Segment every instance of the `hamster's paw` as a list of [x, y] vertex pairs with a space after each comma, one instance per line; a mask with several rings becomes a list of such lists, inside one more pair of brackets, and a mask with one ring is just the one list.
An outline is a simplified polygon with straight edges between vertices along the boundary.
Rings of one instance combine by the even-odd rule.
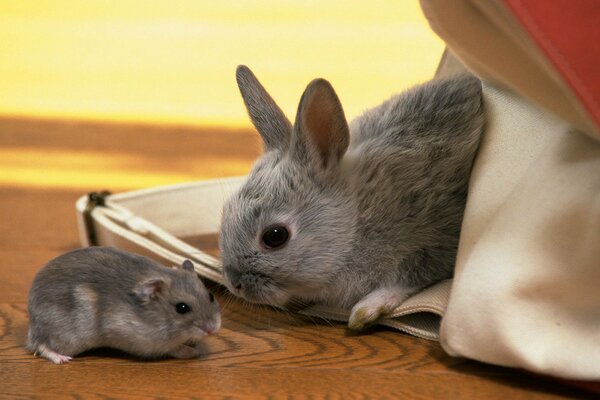
[[401, 287], [393, 287], [389, 288], [380, 288], [370, 293], [358, 302], [352, 309], [348, 324], [349, 329], [360, 331], [372, 325], [381, 318], [393, 312], [408, 296], [414, 292]]
[[49, 360], [55, 364], [63, 364], [67, 363], [72, 360], [72, 357], [60, 354], [50, 349], [42, 344], [37, 348], [36, 355], [39, 355]]
[[169, 355], [175, 358], [182, 359], [186, 359], [197, 358], [203, 354], [203, 349], [200, 343], [186, 343], [176, 348], [176, 349], [169, 353]]

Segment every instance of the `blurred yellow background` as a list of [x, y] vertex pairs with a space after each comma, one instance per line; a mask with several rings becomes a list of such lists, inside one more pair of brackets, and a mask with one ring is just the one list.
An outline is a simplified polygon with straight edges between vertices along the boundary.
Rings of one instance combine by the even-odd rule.
[[[270, 1], [128, 0], [0, 0], [0, 186], [87, 191], [102, 188], [122, 190], [246, 173], [259, 149], [247, 140], [253, 135], [234, 136], [250, 126], [235, 80], [235, 67], [241, 63], [251, 67], [292, 121], [305, 84], [317, 76], [331, 80], [350, 119], [405, 88], [432, 77], [444, 47], [428, 26], [416, 0], [331, 1], [327, 0]], [[176, 125], [192, 125], [195, 143], [212, 143], [206, 134], [224, 144], [219, 150], [194, 148], [190, 141], [173, 144]], [[78, 120], [133, 122], [167, 126], [167, 130], [149, 138], [147, 128], [117, 125], [83, 126]], [[61, 120], [60, 125], [36, 124], [37, 117]], [[247, 150], [235, 152], [232, 141], [242, 141]], [[148, 155], [148, 148], [161, 148], [160, 155]], [[111, 134], [111, 138], [96, 143], [90, 139]], [[180, 140], [186, 141], [186, 133], [180, 133]], [[15, 115], [20, 122], [10, 122]], [[111, 141], [112, 146], [99, 145]]]
[[242, 63], [250, 66], [292, 120], [298, 101], [306, 83], [318, 76], [330, 80], [338, 92], [349, 119], [406, 87], [432, 77], [443, 48], [442, 42], [430, 31], [416, 0], [329, 1], [325, 0], [285, 1], [208, 1], [188, 0], [162, 1], [110, 0], [0, 0], [0, 114], [101, 120], [239, 127], [249, 125], [234, 79], [235, 66]]

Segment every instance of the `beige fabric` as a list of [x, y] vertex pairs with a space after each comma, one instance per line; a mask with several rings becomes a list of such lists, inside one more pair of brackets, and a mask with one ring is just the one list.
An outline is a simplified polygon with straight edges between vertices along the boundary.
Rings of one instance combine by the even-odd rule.
[[441, 37], [456, 56], [468, 67], [483, 79], [512, 89], [546, 108], [596, 139], [600, 141], [600, 131], [594, 124], [591, 118], [555, 70], [521, 27], [511, 16], [500, 1], [456, 0], [421, 0], [421, 6], [433, 30]]
[[[441, 343], [448, 353], [501, 365], [517, 367], [565, 378], [600, 380], [600, 147], [598, 131], [579, 103], [538, 50], [499, 2], [421, 0], [422, 7], [433, 28], [467, 67], [490, 83], [483, 87], [488, 124], [472, 175], [458, 253], [456, 271], [449, 303], [441, 328]], [[538, 103], [555, 114], [534, 105], [516, 92]], [[585, 131], [589, 137], [577, 131], [573, 126]]]
[[467, 73], [470, 73], [462, 63], [446, 48], [443, 53], [435, 74], [435, 78], [449, 78], [455, 75]]
[[577, 379], [600, 379], [600, 144], [574, 130], [570, 125], [511, 93], [486, 85], [484, 95], [488, 126], [473, 170], [457, 260], [457, 267], [448, 309], [442, 323], [441, 342], [448, 353], [496, 364], [519, 367], [542, 373]]
[[[112, 246], [147, 255], [157, 259], [167, 265], [179, 264], [186, 258], [192, 260], [198, 273], [202, 276], [222, 284], [221, 265], [218, 260], [183, 241], [179, 238], [218, 233], [222, 205], [223, 201], [243, 182], [244, 178], [231, 178], [162, 187], [112, 195], [107, 198], [106, 207], [98, 207], [92, 210], [93, 226], [99, 245]], [[406, 300], [404, 304], [397, 308], [392, 317], [380, 323], [425, 339], [437, 340], [440, 320], [448, 300], [451, 285], [449, 280], [438, 284]], [[307, 315], [342, 321], [347, 321], [349, 315], [348, 311], [321, 307], [314, 307], [302, 312]], [[83, 246], [90, 246], [83, 215], [88, 199], [84, 195], [76, 204], [81, 242]]]

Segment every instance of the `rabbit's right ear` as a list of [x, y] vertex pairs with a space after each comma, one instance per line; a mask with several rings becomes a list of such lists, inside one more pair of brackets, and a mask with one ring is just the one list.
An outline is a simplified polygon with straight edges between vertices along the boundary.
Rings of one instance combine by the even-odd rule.
[[274, 101], [249, 68], [243, 65], [239, 65], [236, 71], [236, 79], [247, 110], [253, 124], [256, 128], [264, 141], [266, 151], [273, 150], [277, 150], [286, 151], [289, 145], [292, 129], [291, 124], [283, 112]]
[[340, 100], [329, 82], [320, 78], [314, 80], [308, 85], [301, 98], [296, 118], [293, 144], [291, 149], [296, 151], [296, 157], [302, 159], [307, 153], [307, 146], [315, 150], [323, 166], [327, 166], [332, 162], [337, 165], [349, 147], [349, 129]]

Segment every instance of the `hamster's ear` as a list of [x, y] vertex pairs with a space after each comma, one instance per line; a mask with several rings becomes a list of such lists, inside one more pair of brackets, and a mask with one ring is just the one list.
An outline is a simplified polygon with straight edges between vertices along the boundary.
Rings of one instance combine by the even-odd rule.
[[192, 272], [195, 272], [193, 264], [189, 259], [185, 259], [181, 265], [181, 269]]
[[165, 290], [167, 283], [163, 278], [149, 278], [138, 285], [135, 289], [135, 293], [142, 302], [146, 302], [152, 300], [154, 300]]
[[315, 79], [308, 85], [301, 98], [294, 127], [294, 134], [292, 150], [298, 152], [298, 156], [302, 158], [302, 154], [307, 150], [304, 146], [310, 146], [315, 150], [325, 167], [331, 162], [337, 163], [343, 156], [349, 144], [349, 129], [342, 106], [333, 88], [329, 82], [323, 79]]
[[291, 124], [287, 118], [249, 68], [243, 65], [239, 65], [236, 71], [236, 80], [247, 110], [254, 126], [255, 126], [262, 138], [265, 146], [265, 151], [276, 150], [285, 151], [289, 146], [292, 129]]

